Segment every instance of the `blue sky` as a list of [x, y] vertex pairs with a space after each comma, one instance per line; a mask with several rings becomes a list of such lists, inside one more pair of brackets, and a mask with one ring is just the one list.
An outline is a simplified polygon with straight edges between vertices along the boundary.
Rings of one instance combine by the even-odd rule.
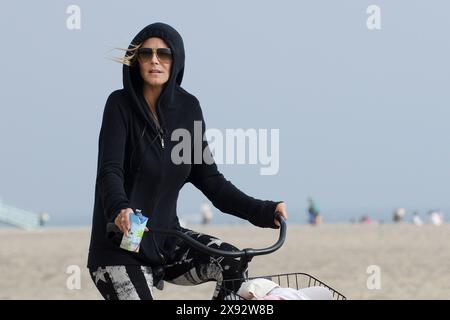
[[[304, 221], [307, 196], [313, 196], [319, 203], [326, 220], [347, 220], [351, 216], [366, 214], [385, 219], [398, 206], [423, 213], [432, 208], [450, 210], [448, 194], [450, 177], [449, 118], [450, 45], [448, 39], [450, 3], [443, 1], [310, 1], [224, 1], [212, 4], [205, 0], [192, 2], [180, 1], [46, 1], [37, 2], [15, 1], [2, 3], [0, 18], [2, 45], [0, 64], [1, 74], [0, 142], [1, 146], [0, 195], [5, 203], [36, 212], [48, 211], [54, 224], [89, 224], [93, 208], [98, 136], [104, 104], [110, 92], [122, 87], [121, 65], [106, 59], [116, 54], [108, 51], [113, 47], [126, 47], [137, 32], [146, 25], [160, 20], [176, 28], [184, 38], [186, 52], [186, 69], [182, 86], [200, 99], [208, 127], [224, 130], [228, 128], [280, 129], [280, 172], [274, 176], [261, 176], [259, 165], [219, 165], [224, 175], [245, 192], [257, 198], [286, 201], [292, 220]], [[186, 186], [180, 194], [178, 209], [179, 215], [196, 213], [205, 197], [192, 186]], [[73, 3], [81, 8], [81, 30], [68, 30], [66, 8]], [[366, 9], [373, 3], [381, 8], [381, 30], [368, 30]]]

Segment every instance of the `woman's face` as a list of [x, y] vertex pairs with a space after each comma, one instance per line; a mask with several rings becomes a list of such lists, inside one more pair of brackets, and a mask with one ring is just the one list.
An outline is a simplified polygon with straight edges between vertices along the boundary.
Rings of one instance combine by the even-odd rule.
[[141, 77], [148, 86], [161, 86], [167, 82], [170, 76], [171, 67], [172, 63], [172, 58], [166, 52], [162, 52], [159, 57], [158, 54], [151, 54], [148, 49], [167, 48], [168, 48], [167, 44], [160, 38], [153, 37], [144, 41], [138, 52], [138, 59], [140, 70]]

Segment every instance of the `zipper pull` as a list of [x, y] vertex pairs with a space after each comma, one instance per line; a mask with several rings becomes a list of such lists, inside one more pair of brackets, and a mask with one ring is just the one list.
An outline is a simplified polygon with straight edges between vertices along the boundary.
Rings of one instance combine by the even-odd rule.
[[164, 150], [165, 145], [164, 144], [164, 131], [160, 126], [159, 130], [159, 134], [161, 141], [161, 145]]

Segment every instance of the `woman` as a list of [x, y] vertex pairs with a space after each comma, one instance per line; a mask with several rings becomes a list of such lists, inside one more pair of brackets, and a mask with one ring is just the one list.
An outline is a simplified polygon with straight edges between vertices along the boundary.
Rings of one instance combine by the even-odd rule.
[[[112, 92], [106, 103], [99, 138], [99, 149], [92, 232], [88, 261], [88, 267], [94, 283], [105, 299], [152, 299], [152, 287], [164, 280], [175, 284], [194, 285], [209, 281], [218, 281], [213, 298], [222, 299], [224, 294], [220, 289], [223, 279], [241, 278], [238, 260], [231, 258], [214, 258], [190, 249], [181, 241], [169, 236], [146, 233], [141, 241], [139, 253], [130, 252], [119, 248], [118, 241], [130, 229], [129, 214], [139, 208], [149, 219], [147, 226], [153, 228], [178, 229], [208, 246], [225, 250], [237, 250], [233, 246], [214, 237], [182, 228], [179, 223], [176, 210], [178, 193], [185, 183], [190, 182], [205, 194], [208, 199], [220, 210], [247, 220], [257, 226], [275, 228], [279, 226], [274, 217], [277, 210], [287, 219], [284, 203], [254, 199], [240, 191], [219, 172], [214, 162], [197, 159], [178, 164], [171, 160], [172, 149], [178, 142], [171, 139], [172, 131], [181, 128], [187, 130], [193, 138], [194, 121], [201, 121], [203, 133], [205, 126], [199, 101], [181, 87], [184, 69], [184, 47], [182, 38], [171, 26], [161, 23], [154, 23], [141, 30], [132, 41], [123, 59], [123, 89]], [[202, 148], [211, 157], [207, 143], [201, 139]], [[106, 226], [115, 226], [121, 233], [110, 233]]]

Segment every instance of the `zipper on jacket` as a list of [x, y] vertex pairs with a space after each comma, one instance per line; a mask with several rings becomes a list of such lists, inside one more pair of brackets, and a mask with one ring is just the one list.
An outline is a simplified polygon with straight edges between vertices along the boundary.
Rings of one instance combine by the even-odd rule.
[[[165, 148], [164, 137], [164, 131], [162, 127], [163, 125], [163, 119], [162, 115], [160, 111], [160, 99], [157, 100], [156, 111], [156, 116], [151, 110], [149, 113], [157, 132], [156, 136], [159, 137], [161, 146], [163, 150]], [[145, 102], [148, 108], [150, 108], [150, 105], [146, 99], [144, 95], [142, 95], [143, 99]], [[159, 117], [159, 121], [158, 119], [157, 117]]]
[[158, 129], [159, 133], [158, 134], [160, 138], [162, 148], [164, 149], [165, 145], [164, 144], [164, 132], [162, 128], [160, 126]]
[[159, 137], [162, 149], [166, 148], [165, 147], [164, 140], [164, 131], [162, 127], [154, 117], [153, 120], [157, 130], [157, 136]]
[[157, 132], [157, 137], [159, 138], [162, 149], [164, 149], [165, 146], [164, 141], [164, 131], [161, 126], [156, 119], [152, 113], [152, 119], [155, 125]]
[[[158, 183], [158, 190], [160, 187], [164, 180], [165, 166], [165, 155], [166, 153], [164, 149], [163, 131], [161, 130], [158, 134], [161, 140], [162, 148], [163, 148], [160, 160], [161, 160], [161, 175], [160, 179]], [[165, 265], [165, 264], [167, 260], [166, 256], [162, 253], [157, 243], [155, 236], [155, 234], [152, 234], [152, 238], [155, 248], [156, 251], [160, 259], [161, 263], [161, 265]], [[160, 198], [161, 194], [159, 194], [157, 204], [160, 200]], [[167, 235], [165, 240], [166, 242], [167, 240]]]

